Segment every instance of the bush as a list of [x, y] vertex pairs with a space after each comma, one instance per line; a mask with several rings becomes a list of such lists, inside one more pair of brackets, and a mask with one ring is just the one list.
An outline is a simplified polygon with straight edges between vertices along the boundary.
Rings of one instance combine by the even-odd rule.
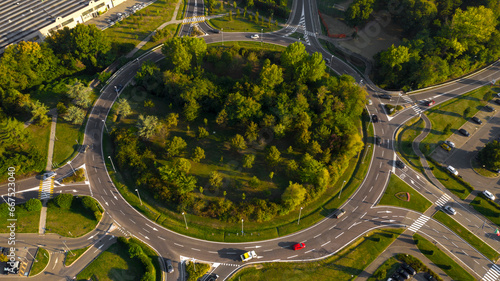
[[63, 193], [54, 198], [54, 203], [55, 201], [56, 205], [63, 209], [70, 209], [73, 200], [73, 196], [74, 195], [70, 194]]
[[193, 262], [187, 261], [186, 264], [187, 281], [195, 281], [207, 273], [210, 268], [211, 267], [207, 264], [201, 263], [196, 263], [196, 267]]
[[36, 211], [40, 211], [42, 208], [42, 203], [39, 199], [33, 198], [31, 199], [30, 199], [25, 203], [25, 207], [29, 212]]

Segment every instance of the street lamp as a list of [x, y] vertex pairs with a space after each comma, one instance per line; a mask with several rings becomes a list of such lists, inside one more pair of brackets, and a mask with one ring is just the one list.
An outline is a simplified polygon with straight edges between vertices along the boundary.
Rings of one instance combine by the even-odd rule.
[[109, 135], [109, 131], [108, 130], [104, 119], [102, 119], [102, 121], [106, 130], [106, 131]]
[[368, 149], [367, 149], [362, 161], [364, 163], [366, 156], [368, 153], [368, 151], [371, 147], [371, 145], [368, 145]]
[[72, 169], [73, 171], [74, 174], [75, 172], [75, 171], [71, 164], [71, 161], [68, 161], [68, 163]]
[[301, 211], [303, 208], [304, 207], [300, 207], [298, 221], [298, 225], [300, 223]]
[[140, 201], [140, 204], [143, 205], [142, 202], [138, 189], [135, 189], [135, 191], [136, 191]]
[[111, 156], [108, 156], [108, 157], [110, 160], [113, 168], [116, 174], [116, 170], [111, 158]]
[[185, 212], [182, 212], [183, 217], [184, 217], [186, 228], [187, 229], [188, 229], [187, 222], [185, 214]]
[[66, 244], [65, 241], [62, 241], [63, 243], [71, 254], [73, 255], [71, 256], [75, 256], [75, 255], [69, 248]]
[[345, 185], [346, 181], [344, 180], [340, 191], [338, 199], [339, 198], [340, 198], [343, 187]]
[[224, 45], [223, 40], [223, 28], [221, 28], [222, 42], [222, 47]]
[[261, 45], [262, 47], [263, 39], [263, 30], [261, 27]]
[[242, 219], [241, 218], [242, 228], [242, 236], [243, 234], [243, 224], [244, 220]]

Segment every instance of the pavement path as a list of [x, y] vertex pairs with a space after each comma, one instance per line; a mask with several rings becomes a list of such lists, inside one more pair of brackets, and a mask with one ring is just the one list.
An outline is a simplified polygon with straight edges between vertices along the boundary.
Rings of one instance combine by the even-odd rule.
[[54, 144], [56, 136], [55, 137], [56, 132], [57, 116], [57, 109], [54, 108], [47, 113], [52, 115], [51, 125], [51, 129], [49, 142], [48, 149], [47, 164], [45, 170], [48, 171], [52, 170], [53, 162], [53, 158]]

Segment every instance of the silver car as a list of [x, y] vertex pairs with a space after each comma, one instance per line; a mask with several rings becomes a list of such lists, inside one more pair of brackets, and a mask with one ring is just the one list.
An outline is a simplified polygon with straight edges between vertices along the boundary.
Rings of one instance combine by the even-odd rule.
[[486, 190], [482, 192], [485, 197], [491, 200], [495, 200], [496, 199], [494, 195], [490, 192]]
[[49, 171], [51, 172], [44, 173], [42, 177], [43, 180], [45, 181], [45, 180], [54, 176], [58, 174], [57, 173], [53, 171]]
[[455, 215], [456, 213], [455, 209], [448, 205], [444, 206], [443, 209], [451, 215]]
[[174, 271], [174, 269], [172, 263], [170, 259], [168, 259], [166, 260], [167, 268], [167, 272], [169, 273], [173, 273]]

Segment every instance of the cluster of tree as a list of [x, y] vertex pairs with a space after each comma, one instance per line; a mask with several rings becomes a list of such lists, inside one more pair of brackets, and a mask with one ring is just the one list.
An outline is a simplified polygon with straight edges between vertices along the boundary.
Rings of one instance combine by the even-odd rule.
[[358, 26], [364, 23], [368, 20], [370, 15], [373, 11], [375, 0], [354, 0], [351, 4], [346, 11], [345, 19], [350, 25], [354, 26]]
[[[366, 93], [354, 83], [353, 78], [348, 76], [332, 77], [325, 72], [325, 66], [320, 53], [308, 55], [302, 43], [292, 44], [281, 54], [263, 52], [258, 54], [250, 50], [234, 47], [230, 49], [213, 48], [208, 51], [203, 40], [185, 37], [169, 39], [162, 50], [171, 68], [163, 72], [152, 63], [144, 63], [136, 77], [136, 86], [163, 99], [174, 108], [180, 108], [181, 116], [171, 112], [165, 119], [154, 116], [139, 116], [137, 128], [120, 128], [112, 133], [115, 149], [117, 165], [133, 178], [138, 186], [149, 190], [159, 200], [178, 204], [176, 209], [230, 221], [237, 220], [243, 208], [249, 219], [261, 221], [270, 219], [278, 214], [286, 214], [301, 204], [317, 197], [343, 173], [350, 159], [359, 153], [363, 145], [357, 128], [364, 106]], [[225, 179], [222, 174], [212, 170], [208, 179], [190, 174], [191, 161], [204, 163], [203, 140], [210, 135], [205, 127], [199, 125], [195, 133], [199, 146], [186, 152], [187, 142], [179, 136], [168, 137], [168, 132], [177, 126], [178, 117], [189, 123], [196, 122], [201, 116], [207, 117], [202, 120], [206, 127], [209, 116], [223, 130], [231, 130], [235, 134], [226, 140], [234, 152], [227, 152], [240, 157], [244, 169], [251, 169], [256, 159], [266, 162], [272, 170], [269, 176], [271, 181], [275, 174], [289, 179], [289, 186], [282, 186], [284, 191], [280, 199], [272, 202], [267, 198], [247, 200], [244, 192], [238, 202], [225, 198], [226, 193], [220, 190]], [[224, 75], [226, 70], [217, 71], [217, 65], [221, 60], [227, 69], [239, 64], [243, 74], [238, 78], [232, 78]], [[206, 184], [214, 192], [222, 193], [223, 197], [204, 199], [194, 196], [195, 191], [203, 192], [201, 185]], [[264, 142], [269, 147], [264, 155], [245, 152], [249, 145]], [[149, 150], [148, 140], [165, 138], [163, 149]], [[290, 146], [285, 152], [279, 149], [284, 139], [295, 141], [294, 148]], [[247, 184], [254, 188], [262, 184], [262, 179], [254, 177]], [[273, 135], [272, 142], [266, 143], [261, 134], [262, 130]], [[157, 165], [157, 159], [165, 159], [167, 164]]]
[[495, 140], [495, 141], [490, 142], [480, 151], [478, 155], [479, 161], [489, 169], [495, 171], [500, 170], [500, 142]]
[[144, 270], [144, 274], [139, 281], [152, 281], [156, 280], [156, 270], [152, 262], [151, 257], [147, 255], [143, 248], [145, 245], [138, 240], [134, 238], [128, 239], [124, 237], [119, 237], [118, 242], [123, 246], [127, 248], [131, 259], [137, 260], [142, 263]]
[[[33, 198], [27, 201], [23, 204], [14, 207], [17, 208], [23, 208], [29, 212], [38, 212], [40, 211], [42, 207], [42, 203], [39, 199]], [[0, 216], [4, 218], [8, 218], [10, 213], [12, 211], [8, 209], [12, 207], [6, 202], [1, 204], [0, 205]]]
[[375, 81], [382, 87], [407, 90], [421, 88], [463, 75], [486, 63], [496, 60], [500, 55], [500, 33], [497, 20], [500, 13], [500, 5], [498, 0], [459, 1], [435, 0], [428, 1], [418, 0], [403, 0], [399, 7], [392, 9], [395, 20], [404, 30], [403, 34], [405, 38], [400, 46], [394, 46], [376, 55]]

